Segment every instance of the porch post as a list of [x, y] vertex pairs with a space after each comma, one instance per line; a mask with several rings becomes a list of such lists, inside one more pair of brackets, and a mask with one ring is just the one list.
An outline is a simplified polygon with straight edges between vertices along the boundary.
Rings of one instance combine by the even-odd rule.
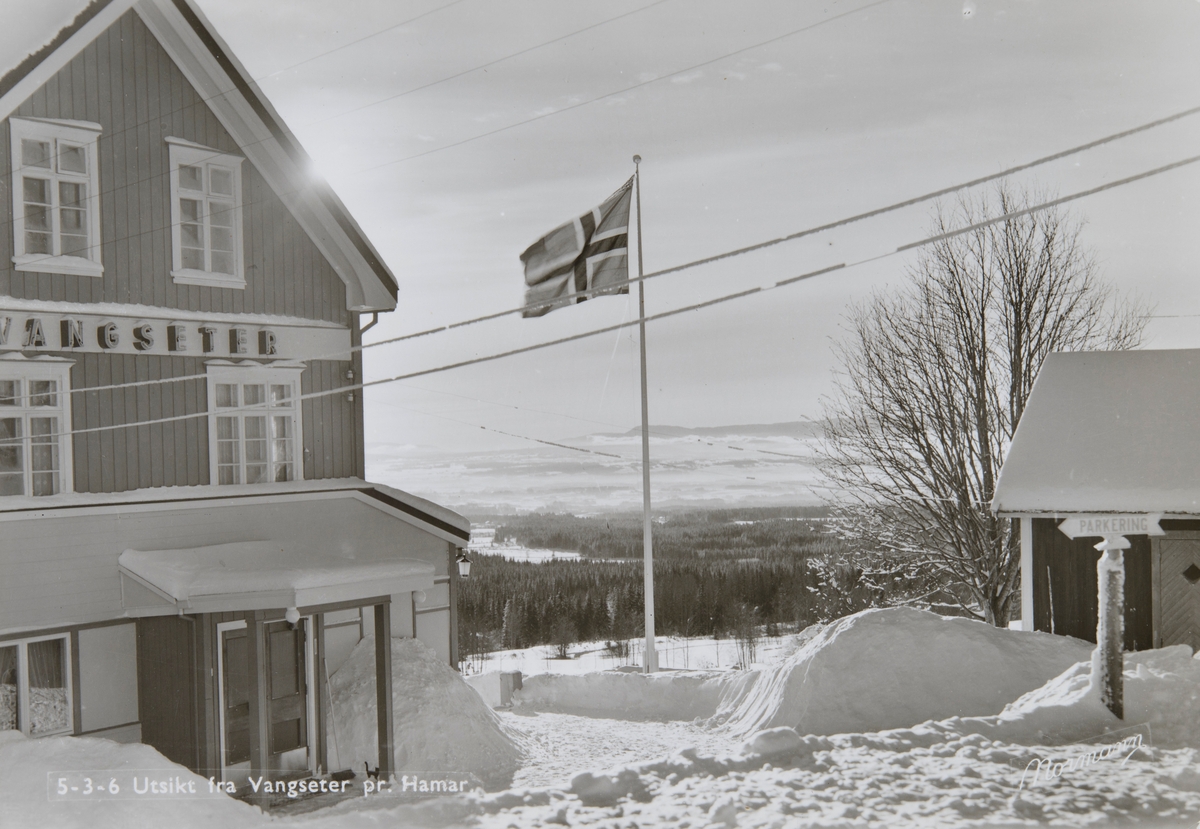
[[449, 637], [449, 661], [452, 668], [459, 671], [458, 624], [458, 581], [459, 577], [456, 560], [458, 549], [457, 545], [453, 543], [448, 543], [448, 559], [447, 572], [449, 576], [448, 588], [450, 612]]
[[375, 649], [377, 704], [378, 749], [379, 755], [378, 765], [381, 780], [388, 780], [393, 773], [393, 746], [394, 722], [392, 688], [391, 634], [390, 613], [390, 604], [386, 601], [374, 606], [375, 626]]
[[328, 708], [329, 702], [326, 697], [325, 686], [327, 679], [325, 673], [325, 646], [324, 613], [314, 613], [313, 618], [313, 646], [314, 662], [313, 671], [314, 687], [308, 690], [314, 695], [316, 719], [315, 727], [310, 729], [310, 743], [315, 743], [315, 752], [317, 765], [321, 770], [329, 771], [328, 746], [327, 734], [329, 713]]
[[250, 768], [252, 773], [268, 776], [269, 712], [267, 704], [267, 676], [265, 630], [262, 611], [256, 611], [247, 615], [248, 658], [250, 663], [249, 680]]
[[1029, 631], [1035, 630], [1034, 617], [1034, 591], [1032, 517], [1020, 517], [1019, 525], [1021, 584], [1022, 630]]

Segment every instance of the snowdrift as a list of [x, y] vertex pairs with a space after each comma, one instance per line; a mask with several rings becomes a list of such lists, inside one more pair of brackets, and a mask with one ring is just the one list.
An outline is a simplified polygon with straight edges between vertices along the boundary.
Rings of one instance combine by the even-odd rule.
[[139, 798], [105, 799], [48, 800], [47, 773], [77, 770], [148, 772], [153, 777], [194, 781], [197, 791], [208, 792], [207, 781], [164, 757], [152, 747], [142, 744], [122, 744], [99, 738], [65, 737], [27, 738], [17, 730], [0, 731], [0, 827], [54, 827], [60, 829], [124, 829], [135, 826], [218, 827], [225, 829], [266, 826], [270, 819], [256, 807], [220, 794], [194, 798]]
[[1044, 686], [1025, 695], [1008, 706], [995, 720], [964, 721], [959, 730], [984, 734], [992, 738], [1020, 744], [1056, 744], [1088, 740], [1106, 733], [1147, 725], [1146, 742], [1165, 749], [1200, 748], [1200, 658], [1193, 658], [1190, 646], [1178, 645], [1160, 649], [1124, 654], [1124, 719], [1117, 719], [1101, 702], [1098, 689], [1091, 685], [1091, 662], [1078, 663]]
[[[417, 639], [392, 639], [394, 727], [395, 731], [394, 763], [396, 772], [470, 772], [489, 787], [507, 785], [525, 756], [514, 735], [457, 672], [441, 662], [434, 652]], [[330, 679], [335, 744], [330, 747], [330, 766], [362, 771], [364, 761], [375, 767], [378, 758], [374, 640], [370, 635], [359, 642], [346, 661]]]
[[719, 709], [735, 707], [757, 680], [758, 672], [717, 673], [701, 672], [644, 674], [607, 671], [583, 675], [542, 674], [524, 679], [522, 689], [514, 694], [514, 705], [541, 711], [602, 716], [625, 720], [688, 721], [711, 718]]
[[761, 730], [783, 726], [793, 727], [801, 734], [823, 735], [883, 731], [951, 717], [998, 715], [1009, 704], [1089, 657], [1092, 646], [1084, 641], [1042, 633], [1013, 631], [962, 618], [947, 618], [911, 608], [890, 608], [863, 611], [830, 624], [781, 665], [763, 671], [745, 697], [719, 711], [714, 720], [736, 735], [747, 736]]

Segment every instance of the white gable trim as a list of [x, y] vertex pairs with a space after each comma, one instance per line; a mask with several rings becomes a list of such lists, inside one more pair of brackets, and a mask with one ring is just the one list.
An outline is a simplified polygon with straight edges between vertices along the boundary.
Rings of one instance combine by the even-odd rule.
[[114, 0], [102, 9], [0, 98], [0, 120], [6, 119], [25, 101], [65, 66], [73, 58], [122, 16], [133, 4], [134, 0]]
[[[315, 196], [307, 197], [312, 173], [299, 167], [274, 137], [271, 131], [236, 88], [234, 82], [170, 0], [138, 0], [134, 9], [249, 159], [288, 208], [346, 285], [348, 308], [354, 310], [393, 310], [396, 303], [365, 259], [341, 230], [332, 214]], [[229, 58], [232, 52], [220, 44]]]
[[[9, 117], [19, 106], [132, 7], [267, 182], [346, 285], [348, 309], [356, 311], [390, 311], [397, 303], [372, 267], [322, 200], [312, 190], [312, 173], [295, 162], [272, 133], [171, 0], [113, 0], [0, 97], [0, 121]], [[187, 5], [205, 25], [234, 67], [247, 81], [251, 79], [192, 2]], [[346, 210], [343, 217], [369, 247], [370, 243]], [[262, 95], [259, 100], [279, 126], [284, 123]]]
[[422, 520], [418, 517], [390, 506], [362, 492], [352, 491], [351, 497], [383, 513], [406, 523], [428, 534], [460, 547], [465, 547], [467, 542], [461, 538], [443, 529]]

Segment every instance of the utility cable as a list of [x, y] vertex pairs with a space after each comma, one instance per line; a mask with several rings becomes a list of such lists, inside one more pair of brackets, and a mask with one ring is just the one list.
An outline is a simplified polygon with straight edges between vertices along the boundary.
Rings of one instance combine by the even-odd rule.
[[583, 101], [568, 105], [561, 108], [448, 144], [411, 155], [352, 171], [352, 174], [366, 173], [440, 152], [532, 123], [603, 100], [635, 90], [654, 83], [708, 66], [739, 54], [756, 49], [883, 4], [890, 0], [876, 0], [863, 6], [840, 13], [816, 22], [768, 39], [718, 56], [670, 73]]
[[[1116, 133], [986, 176], [833, 222], [799, 231], [786, 236], [678, 265], [629, 279], [631, 284], [737, 256], [841, 226], [864, 220], [998, 179], [1036, 166], [1089, 150], [1101, 145], [1199, 113], [1199, 106]], [[535, 303], [378, 341], [323, 355], [311, 355], [297, 359], [311, 360], [344, 358], [364, 349], [401, 342], [472, 325], [531, 310], [545, 307], [545, 303]], [[1197, 159], [1193, 157], [1137, 175], [1113, 182], [1032, 208], [1028, 212], [1067, 202], [1192, 163]], [[205, 378], [207, 374], [195, 374], [157, 380], [134, 381], [86, 388], [72, 389], [72, 393], [128, 388]], [[561, 302], [611, 293], [613, 288], [607, 287], [570, 293], [555, 302]], [[904, 245], [899, 251], [919, 247], [943, 236]], [[1015, 217], [1024, 213], [999, 216], [993, 222]], [[976, 225], [956, 232], [964, 233], [983, 225]]]

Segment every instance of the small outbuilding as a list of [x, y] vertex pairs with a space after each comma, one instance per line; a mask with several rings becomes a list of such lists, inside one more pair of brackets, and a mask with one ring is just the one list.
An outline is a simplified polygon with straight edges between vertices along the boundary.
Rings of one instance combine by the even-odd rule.
[[1097, 542], [1115, 527], [1131, 542], [1124, 552], [1124, 648], [1137, 650], [1181, 644], [1200, 649], [1200, 349], [1050, 354], [1040, 371], [1001, 473], [991, 508], [999, 515], [1020, 519], [1023, 627], [1096, 641], [1098, 611]]

